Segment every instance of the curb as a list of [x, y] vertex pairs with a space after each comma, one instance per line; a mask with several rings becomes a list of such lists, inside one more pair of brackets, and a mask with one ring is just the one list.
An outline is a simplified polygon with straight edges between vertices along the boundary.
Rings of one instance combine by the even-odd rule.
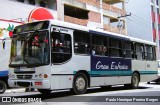
[[25, 92], [25, 88], [20, 88], [16, 89], [8, 89], [4, 92], [6, 93], [10, 93], [13, 92], [11, 93], [20, 92]]

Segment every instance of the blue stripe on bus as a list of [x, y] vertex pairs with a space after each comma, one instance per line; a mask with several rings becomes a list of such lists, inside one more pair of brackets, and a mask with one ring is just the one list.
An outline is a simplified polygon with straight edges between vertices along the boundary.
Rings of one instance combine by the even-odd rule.
[[93, 30], [89, 30], [90, 33], [98, 34], [110, 37], [112, 38], [121, 39], [129, 41], [131, 40], [128, 38], [118, 36], [107, 34], [108, 33], [98, 32]]
[[[118, 71], [114, 70], [112, 70], [108, 71], [110, 70], [106, 71], [97, 71], [91, 70], [93, 71], [89, 71], [87, 72], [91, 75], [89, 76], [104, 76], [102, 75], [109, 76], [131, 76], [133, 72], [134, 71], [129, 70], [125, 71], [126, 70], [116, 70]], [[158, 72], [159, 71], [155, 71], [151, 70], [152, 71], [139, 71], [140, 75], [148, 75], [157, 74]], [[74, 74], [78, 73], [76, 72], [78, 71], [74, 71]]]
[[4, 70], [6, 71], [0, 71], [0, 77], [8, 76], [8, 70]]

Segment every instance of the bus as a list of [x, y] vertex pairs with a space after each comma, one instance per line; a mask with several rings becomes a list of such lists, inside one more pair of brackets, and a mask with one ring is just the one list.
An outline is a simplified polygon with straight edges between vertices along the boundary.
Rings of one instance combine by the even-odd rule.
[[123, 85], [127, 87], [138, 88], [140, 82], [145, 82], [153, 80], [157, 78], [157, 71], [158, 71], [156, 55], [156, 44], [152, 42], [147, 41], [122, 35], [101, 30], [102, 29], [91, 29], [86, 27], [56, 20], [47, 20], [43, 21], [39, 21], [22, 25], [15, 27], [13, 34], [11, 45], [11, 53], [9, 65], [10, 69], [8, 82], [10, 87], [26, 87], [33, 88], [37, 89], [40, 93], [45, 94], [51, 93], [51, 91], [56, 90], [70, 89], [72, 91], [76, 94], [84, 94], [89, 87], [100, 87], [116, 85], [125, 84]]
[[11, 39], [13, 32], [15, 26], [22, 24], [22, 22], [20, 22], [12, 20], [0, 19], [0, 94], [4, 93], [8, 87], [8, 77], [9, 65], [8, 67], [9, 63], [10, 55], [11, 43]]
[[8, 67], [10, 56], [10, 51], [11, 39], [7, 38], [5, 39], [0, 39], [0, 94], [4, 93], [6, 90], [8, 86], [8, 73], [9, 67]]

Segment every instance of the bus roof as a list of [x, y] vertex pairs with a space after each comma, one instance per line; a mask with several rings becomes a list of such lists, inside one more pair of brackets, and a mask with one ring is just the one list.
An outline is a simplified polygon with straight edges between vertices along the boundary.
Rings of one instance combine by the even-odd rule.
[[130, 41], [128, 40], [135, 42], [143, 43], [156, 46], [156, 43], [149, 41], [148, 41], [141, 39], [128, 36], [127, 36], [120, 34], [115, 33], [106, 31], [103, 31], [103, 30], [99, 28], [100, 29], [96, 28], [98, 29], [93, 29], [92, 27], [92, 29], [88, 27], [75, 24], [70, 23], [57, 20], [51, 20], [53, 19], [49, 20], [51, 23], [52, 24], [63, 27], [73, 29], [80, 30], [92, 33], [96, 33], [107, 36], [116, 38], [126, 40]]

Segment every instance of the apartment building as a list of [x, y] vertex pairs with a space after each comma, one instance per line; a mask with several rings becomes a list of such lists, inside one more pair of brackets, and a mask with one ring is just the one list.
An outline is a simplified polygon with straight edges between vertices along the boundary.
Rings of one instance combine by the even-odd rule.
[[[81, 25], [90, 27], [104, 30], [125, 35], [127, 34], [126, 23], [125, 17], [123, 18], [117, 18], [126, 14], [125, 9], [125, 0], [4, 0], [0, 5], [0, 28], [2, 29], [3, 28], [3, 24], [1, 24], [2, 21], [9, 22], [10, 24], [11, 20], [13, 25], [15, 21], [15, 23], [18, 22], [25, 22], [29, 20], [29, 15], [33, 9], [40, 7], [44, 7], [45, 8], [53, 15], [54, 19], [57, 19], [63, 21]], [[116, 4], [121, 4], [120, 8], [116, 7], [115, 3]], [[35, 20], [37, 19], [32, 19]]]
[[[58, 9], [57, 7], [58, 15], [58, 19], [61, 20], [72, 23], [79, 24], [85, 26], [96, 28], [103, 29], [107, 31], [123, 34], [127, 34], [126, 27], [125, 28], [126, 24], [125, 18], [117, 18], [125, 15], [125, 7], [124, 0], [60, 0], [58, 4], [57, 2]], [[116, 4], [119, 3], [121, 4], [121, 8], [116, 7], [114, 4]]]

